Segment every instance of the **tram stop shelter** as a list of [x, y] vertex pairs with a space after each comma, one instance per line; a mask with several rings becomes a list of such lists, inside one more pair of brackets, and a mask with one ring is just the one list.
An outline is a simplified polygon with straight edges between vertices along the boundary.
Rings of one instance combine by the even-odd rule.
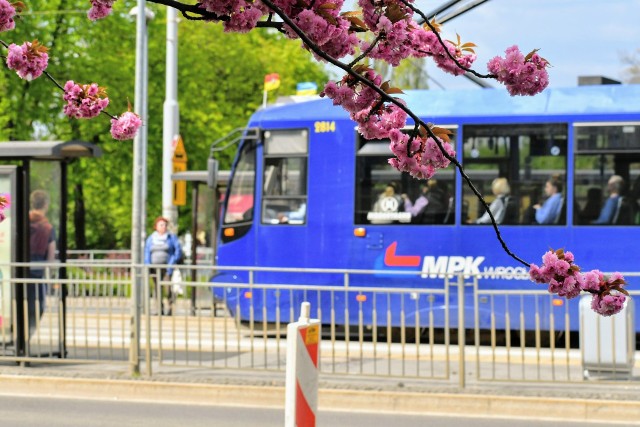
[[[213, 264], [215, 259], [217, 230], [219, 226], [220, 201], [226, 190], [230, 175], [230, 170], [218, 170], [214, 167], [214, 170], [202, 170], [174, 172], [171, 176], [175, 188], [177, 182], [182, 182], [191, 186], [191, 234], [192, 238], [190, 242], [184, 242], [190, 246], [184, 248], [187, 255], [187, 262], [194, 264]], [[209, 302], [213, 296], [210, 289], [198, 287], [192, 295], [192, 308], [198, 305], [199, 301], [203, 301], [204, 306], [208, 306]], [[191, 281], [198, 281], [196, 270], [191, 270]], [[204, 247], [207, 252], [207, 256], [203, 256], [202, 250], [197, 249]], [[204, 241], [198, 241], [204, 236]]]
[[[79, 158], [93, 158], [102, 156], [102, 149], [96, 145], [85, 141], [73, 140], [71, 141], [16, 141], [0, 142], [0, 193], [9, 193], [11, 197], [11, 208], [6, 212], [7, 218], [0, 225], [0, 273], [4, 279], [14, 278], [25, 279], [29, 277], [29, 267], [24, 265], [12, 266], [8, 263], [30, 263], [30, 230], [29, 223], [30, 193], [38, 188], [48, 192], [50, 206], [47, 217], [56, 231], [59, 262], [65, 263], [67, 259], [67, 213], [68, 191], [67, 184], [68, 164]], [[25, 331], [25, 286], [21, 283], [12, 283], [8, 280], [0, 280], [0, 315], [0, 337], [14, 337], [13, 347], [16, 357], [31, 357], [28, 335]], [[59, 324], [60, 330], [58, 351], [51, 354], [64, 359], [66, 353], [65, 332], [66, 304], [66, 287], [62, 286]], [[61, 267], [58, 272], [59, 279], [66, 279], [66, 269]], [[15, 313], [11, 314], [12, 300], [15, 301]], [[7, 342], [1, 342], [2, 349], [7, 349]]]

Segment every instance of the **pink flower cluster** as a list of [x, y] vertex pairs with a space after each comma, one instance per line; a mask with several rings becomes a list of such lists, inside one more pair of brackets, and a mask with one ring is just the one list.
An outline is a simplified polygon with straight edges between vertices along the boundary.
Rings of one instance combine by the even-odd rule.
[[246, 33], [255, 27], [260, 18], [268, 13], [268, 8], [258, 0], [254, 1], [240, 0], [202, 0], [198, 6], [204, 9], [221, 16], [229, 16], [229, 20], [222, 23], [226, 32], [233, 32]]
[[615, 273], [608, 277], [596, 269], [583, 274], [575, 263], [573, 253], [560, 250], [554, 251], [550, 250], [542, 256], [543, 264], [540, 268], [534, 264], [530, 264], [530, 277], [533, 282], [549, 285], [549, 292], [569, 299], [576, 297], [583, 291], [593, 294], [591, 307], [596, 312], [604, 316], [610, 316], [617, 313], [622, 309], [628, 293], [623, 287], [626, 283], [624, 277], [619, 273]]
[[497, 56], [490, 60], [488, 64], [488, 68], [489, 72], [495, 75], [498, 81], [506, 85], [508, 91], [512, 96], [517, 95], [534, 95], [543, 91], [549, 84], [548, 74], [545, 68], [550, 64], [545, 59], [541, 57], [534, 51], [530, 53], [525, 57], [520, 51], [517, 46], [513, 46], [505, 50], [506, 56], [503, 58]]
[[[436, 40], [432, 47], [432, 56], [438, 67], [444, 71], [457, 76], [465, 73], [466, 71], [458, 66], [454, 60], [449, 56], [442, 45]], [[461, 48], [450, 41], [446, 40], [444, 42], [448, 51], [457, 61], [460, 65], [466, 68], [470, 68], [477, 56], [473, 52], [464, 54]]]
[[[413, 138], [397, 129], [390, 131], [390, 149], [397, 158], [392, 158], [388, 161], [390, 165], [402, 172], [406, 172], [418, 179], [428, 179], [434, 176], [437, 171], [449, 166], [450, 161], [442, 152], [433, 138], [417, 136]], [[455, 157], [455, 152], [450, 143], [438, 138], [441, 145], [450, 157]]]
[[[346, 75], [340, 82], [329, 81], [320, 95], [332, 99], [334, 105], [340, 105], [349, 112], [352, 119], [358, 123], [358, 131], [367, 139], [379, 139], [390, 138], [390, 149], [397, 157], [389, 159], [389, 164], [401, 171], [406, 172], [419, 179], [427, 179], [432, 177], [438, 170], [447, 167], [451, 161], [444, 155], [433, 138], [418, 136], [412, 138], [400, 130], [406, 125], [407, 113], [397, 105], [383, 102], [381, 97], [376, 91], [362, 83], [350, 75]], [[387, 83], [382, 84], [382, 77], [373, 70], [362, 65], [354, 69], [375, 85], [392, 92]], [[454, 157], [456, 153], [448, 142], [440, 139], [441, 146], [449, 156]]]
[[87, 14], [88, 18], [93, 21], [104, 18], [110, 15], [112, 12], [113, 3], [117, 0], [90, 0], [91, 4], [92, 5]]
[[[350, 75], [346, 75], [340, 82], [329, 81], [320, 95], [332, 99], [334, 105], [340, 105], [349, 112], [352, 119], [358, 123], [358, 129], [364, 137], [370, 139], [375, 138], [379, 139], [388, 137], [391, 130], [404, 127], [407, 116], [405, 112], [394, 104], [385, 104], [377, 92]], [[382, 84], [382, 77], [369, 67], [359, 66], [355, 70], [379, 88]]]
[[[368, 27], [380, 40], [368, 55], [372, 58], [385, 60], [393, 66], [399, 65], [400, 61], [411, 56], [419, 58], [429, 56], [433, 58], [439, 68], [446, 72], [456, 75], [466, 72], [456, 64], [447, 53], [447, 51], [463, 66], [469, 68], [476, 58], [475, 53], [464, 45], [456, 45], [449, 41], [445, 41], [446, 49], [440, 42], [436, 34], [432, 31], [419, 26], [412, 18], [412, 12], [406, 5], [392, 0], [373, 2], [369, 0], [359, 0], [359, 4], [363, 10], [364, 21]], [[362, 51], [367, 50], [372, 45], [368, 42], [362, 42]], [[464, 54], [463, 50], [469, 52]]]
[[[351, 24], [348, 20], [339, 15], [343, 0], [322, 0], [311, 2], [310, 8], [300, 8], [297, 1], [282, 0], [274, 2], [285, 9], [291, 10], [288, 14], [294, 23], [304, 32], [306, 36], [324, 52], [334, 58], [339, 58], [353, 54], [360, 41], [354, 33], [350, 32]], [[293, 40], [299, 37], [289, 26], [285, 26], [285, 34]], [[316, 59], [320, 61], [324, 60], [313, 52]]]
[[15, 24], [14, 17], [16, 15], [16, 11], [14, 6], [6, 0], [0, 0], [0, 32], [8, 31], [15, 28]]
[[67, 103], [63, 110], [65, 115], [72, 118], [93, 118], [100, 114], [101, 111], [108, 106], [109, 100], [104, 89], [94, 83], [87, 85], [83, 85], [77, 84], [70, 80], [66, 82], [64, 89], [65, 93], [63, 98]]
[[2, 193], [4, 194], [0, 194], [0, 222], [5, 221], [6, 217], [4, 210], [11, 206], [11, 198], [9, 193]]
[[111, 134], [114, 139], [119, 140], [126, 140], [133, 139], [142, 123], [142, 122], [138, 115], [132, 112], [128, 111], [117, 118], [111, 120]]
[[30, 81], [40, 76], [46, 68], [48, 64], [48, 59], [47, 48], [34, 41], [33, 43], [26, 42], [20, 46], [13, 44], [9, 45], [7, 57], [7, 64], [8, 68], [16, 71], [20, 78]]

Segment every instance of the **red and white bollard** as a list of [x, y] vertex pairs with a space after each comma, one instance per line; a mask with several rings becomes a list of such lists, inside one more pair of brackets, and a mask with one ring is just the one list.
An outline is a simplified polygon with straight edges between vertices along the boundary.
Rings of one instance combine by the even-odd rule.
[[316, 319], [310, 319], [310, 303], [304, 301], [301, 306], [301, 312], [299, 320], [288, 325], [287, 330], [286, 390], [285, 401], [285, 427], [315, 427], [316, 423], [318, 379], [318, 368], [320, 337], [320, 321]]

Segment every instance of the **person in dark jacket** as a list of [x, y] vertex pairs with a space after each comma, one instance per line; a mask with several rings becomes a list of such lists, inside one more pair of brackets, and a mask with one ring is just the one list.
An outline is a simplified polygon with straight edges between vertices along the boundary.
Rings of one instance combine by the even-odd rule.
[[[31, 265], [29, 271], [30, 278], [35, 279], [44, 279], [46, 270], [44, 265], [38, 265], [47, 262], [54, 262], [56, 254], [56, 234], [46, 215], [49, 207], [49, 196], [44, 190], [34, 190], [30, 196], [30, 203], [31, 209], [29, 213], [30, 232], [29, 239], [30, 257]], [[45, 299], [47, 288], [45, 283], [34, 281], [36, 282], [26, 285], [29, 336], [33, 335], [36, 329], [38, 320], [42, 315], [45, 309]]]

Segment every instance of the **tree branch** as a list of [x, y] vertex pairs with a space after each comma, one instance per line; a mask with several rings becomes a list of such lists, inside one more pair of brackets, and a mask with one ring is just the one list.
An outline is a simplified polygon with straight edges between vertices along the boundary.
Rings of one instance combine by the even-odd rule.
[[[493, 215], [490, 210], [489, 206], [471, 180], [462, 166], [455, 157], [450, 156], [443, 147], [438, 137], [434, 134], [426, 123], [402, 103], [387, 94], [370, 80], [355, 72], [352, 68], [322, 51], [287, 15], [270, 0], [260, 0], [274, 12], [298, 35], [308, 48], [312, 50], [316, 55], [346, 72], [355, 79], [371, 88], [387, 102], [394, 104], [402, 110], [417, 123], [423, 126], [434, 140], [444, 156], [446, 158], [457, 167], [461, 175], [469, 187], [479, 200], [489, 214], [495, 234], [503, 249], [510, 256], [517, 261], [528, 267], [530, 265], [512, 252], [502, 237], [501, 233]], [[438, 37], [439, 41], [444, 45], [442, 39]]]
[[460, 64], [456, 58], [450, 53], [448, 48], [439, 34], [423, 12], [415, 7], [410, 3], [406, 0], [398, 0], [401, 2], [414, 12], [418, 14], [425, 22], [434, 33], [438, 39], [440, 43], [444, 48], [444, 50], [448, 56], [459, 68], [468, 72], [480, 78], [494, 78], [497, 76], [493, 74], [488, 74], [484, 75], [477, 72], [470, 68], [464, 66]]

